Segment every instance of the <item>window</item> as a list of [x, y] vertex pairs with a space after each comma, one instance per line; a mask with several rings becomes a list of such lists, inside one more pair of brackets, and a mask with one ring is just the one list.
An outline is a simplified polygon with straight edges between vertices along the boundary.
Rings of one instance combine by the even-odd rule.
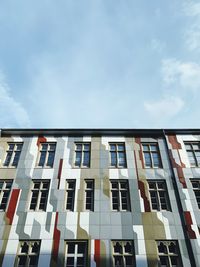
[[152, 210], [171, 210], [168, 193], [166, 183], [164, 180], [156, 181], [149, 180], [148, 182], [150, 198], [151, 200], [151, 206]]
[[16, 263], [15, 266], [20, 267], [34, 267], [38, 266], [38, 261], [40, 250], [40, 241], [20, 241], [20, 242], [16, 259]]
[[94, 209], [94, 180], [88, 179], [86, 179], [85, 182], [85, 210], [88, 210], [93, 211]]
[[198, 203], [198, 207], [200, 210], [200, 180], [197, 180], [191, 179], [191, 181], [194, 193], [196, 197], [197, 205]]
[[3, 166], [10, 167], [17, 167], [19, 160], [23, 144], [24, 143], [8, 143], [8, 148], [6, 152], [6, 156]]
[[73, 211], [74, 209], [75, 193], [75, 189], [76, 181], [74, 180], [67, 180], [66, 183], [66, 194], [67, 192], [66, 201], [66, 210]]
[[90, 167], [90, 143], [76, 143], [75, 146], [75, 166], [78, 167]]
[[56, 143], [40, 143], [39, 154], [38, 166], [43, 167], [53, 167], [54, 159], [55, 155]]
[[31, 210], [37, 211], [42, 210], [40, 211], [45, 211], [48, 197], [49, 187], [49, 181], [47, 180], [32, 180], [31, 198], [30, 209]]
[[192, 167], [196, 167], [200, 166], [200, 143], [198, 142], [186, 142], [185, 145], [188, 156], [190, 163], [190, 164]]
[[65, 266], [68, 267], [86, 267], [87, 265], [87, 241], [67, 241], [66, 244], [66, 249]]
[[135, 263], [135, 256], [133, 242], [128, 240], [126, 241], [121, 241], [115, 240], [117, 241], [112, 241], [112, 262], [113, 262], [112, 266], [121, 267], [132, 267], [136, 266]]
[[146, 144], [142, 144], [143, 149], [143, 153], [145, 161], [145, 167], [154, 168], [160, 168], [162, 167], [160, 155], [159, 151], [158, 144], [154, 143], [149, 143], [151, 144], [144, 143]]
[[126, 162], [125, 143], [110, 143], [110, 150], [111, 166], [113, 167], [120, 168], [125, 168], [127, 167]]
[[163, 241], [157, 241], [157, 245], [160, 267], [182, 267], [182, 261], [181, 261], [179, 249], [177, 241], [165, 240]]
[[12, 185], [13, 181], [11, 180], [0, 180], [0, 210], [1, 210], [5, 211], [7, 206], [8, 201], [11, 190]]
[[126, 180], [111, 180], [111, 189], [112, 205], [112, 209], [118, 211], [130, 211], [130, 201], [129, 190], [128, 181]]

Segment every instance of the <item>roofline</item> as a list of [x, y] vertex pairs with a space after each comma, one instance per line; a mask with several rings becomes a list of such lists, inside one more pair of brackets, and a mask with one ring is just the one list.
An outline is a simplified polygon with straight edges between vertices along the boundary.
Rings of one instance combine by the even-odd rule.
[[192, 129], [185, 128], [173, 129], [156, 129], [148, 128], [144, 129], [130, 128], [2, 128], [0, 131], [0, 137], [15, 136], [39, 136], [37, 135], [44, 136], [56, 136], [54, 135], [61, 136], [116, 136], [162, 136], [164, 133], [168, 135], [180, 134], [182, 135], [189, 134], [200, 135], [200, 129], [196, 128]]

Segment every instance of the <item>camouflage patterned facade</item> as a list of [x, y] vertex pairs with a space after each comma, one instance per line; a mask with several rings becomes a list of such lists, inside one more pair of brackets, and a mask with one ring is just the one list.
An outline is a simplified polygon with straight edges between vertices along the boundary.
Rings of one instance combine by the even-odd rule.
[[[97, 130], [38, 130], [2, 129], [0, 140], [0, 182], [13, 181], [6, 205], [0, 212], [0, 248], [1, 252], [0, 261], [0, 266], [8, 267], [19, 265], [18, 258], [20, 244], [25, 241], [40, 241], [40, 246], [37, 266], [83, 266], [77, 264], [71, 265], [66, 262], [66, 245], [68, 241], [85, 241], [87, 245], [85, 266], [95, 267], [124, 266], [149, 267], [166, 266], [176, 266], [191, 267], [200, 266], [200, 212], [198, 204], [198, 183], [200, 179], [200, 167], [198, 163], [200, 136], [200, 130], [105, 130], [101, 129]], [[122, 210], [113, 210], [111, 190], [111, 181], [128, 181], [129, 201], [130, 209], [126, 211]], [[47, 200], [45, 210], [31, 210], [30, 205], [32, 194], [33, 181], [49, 181]], [[114, 265], [115, 260], [113, 246], [118, 241], [129, 241], [133, 243], [132, 253], [134, 259], [131, 266], [125, 263], [128, 256], [122, 256], [123, 264]], [[160, 182], [164, 185], [168, 199], [168, 208], [161, 208], [157, 210], [153, 208], [153, 192], [150, 196], [150, 185]], [[38, 166], [38, 159], [41, 144], [56, 143], [53, 166]], [[75, 145], [77, 144], [90, 144], [90, 163], [88, 167], [75, 167]], [[124, 144], [126, 166], [111, 167], [111, 144]], [[85, 179], [90, 179], [94, 181], [94, 206], [92, 211], [85, 210]], [[22, 144], [21, 152], [17, 166], [11, 166], [5, 163], [9, 148], [9, 144]], [[74, 206], [73, 211], [66, 210], [66, 181], [75, 180]], [[154, 146], [150, 152], [153, 162], [155, 153], [160, 157], [160, 164], [149, 166], [144, 151], [152, 144], [156, 145], [158, 150], [154, 152]], [[160, 242], [172, 244], [177, 247], [166, 253], [166, 249], [158, 251]], [[177, 263], [173, 265], [173, 257], [178, 258]], [[168, 265], [164, 265], [165, 260], [169, 261]], [[162, 192], [160, 201], [162, 206]], [[3, 189], [1, 189], [1, 202]], [[192, 163], [195, 157], [196, 162]]]

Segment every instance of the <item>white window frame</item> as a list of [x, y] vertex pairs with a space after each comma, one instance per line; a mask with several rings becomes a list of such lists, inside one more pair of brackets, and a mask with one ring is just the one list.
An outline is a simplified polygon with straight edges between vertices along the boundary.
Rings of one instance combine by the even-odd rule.
[[[159, 259], [159, 263], [161, 267], [162, 267], [162, 266], [160, 262], [160, 257], [162, 257], [167, 258], [168, 262], [168, 267], [173, 267], [171, 260], [172, 257], [176, 257], [177, 258], [179, 263], [178, 267], [182, 267], [183, 265], [182, 266], [182, 261], [180, 252], [178, 244], [178, 242], [174, 240], [158, 240], [156, 241], [157, 243], [157, 250]], [[159, 247], [160, 243], [163, 243], [165, 245], [166, 249], [166, 253], [163, 253], [159, 252]], [[172, 244], [174, 244], [178, 253], [173, 253], [169, 251], [169, 246]]]
[[[76, 188], [76, 180], [74, 179], [67, 179], [66, 182], [66, 195], [65, 206], [65, 210], [70, 211], [74, 211], [75, 209], [75, 204]], [[72, 201], [73, 201], [72, 205], [72, 209], [68, 209], [67, 207], [68, 197], [68, 192], [73, 192], [73, 197]], [[73, 183], [74, 187], [73, 188], [69, 188], [69, 184], [70, 182]]]
[[[74, 143], [75, 147], [74, 160], [74, 168], [90, 168], [91, 162], [91, 143], [89, 142], [76, 142]], [[89, 164], [87, 165], [88, 166], [84, 165], [84, 152], [88, 152], [89, 154]], [[77, 166], [76, 164], [76, 160], [77, 152], [81, 152], [81, 160], [80, 165]], [[86, 144], [87, 145], [89, 146], [89, 150], [85, 150], [84, 148]], [[79, 150], [77, 149], [77, 145], [80, 145], [81, 146], [81, 150]]]
[[[162, 163], [160, 151], [159, 146], [159, 144], [157, 143], [149, 142], [151, 143], [142, 142], [142, 147], [143, 157], [145, 168], [162, 168]], [[145, 157], [145, 153], [148, 153], [150, 156], [151, 166], [147, 166], [146, 164]], [[157, 154], [159, 162], [159, 166], [155, 166], [154, 163], [153, 157], [152, 154]], [[152, 150], [151, 147], [151, 146], [155, 146], [156, 147], [156, 151]], [[148, 148], [148, 150], [144, 150], [144, 146], [147, 146]]]
[[[130, 194], [129, 186], [129, 182], [128, 179], [120, 180], [114, 179], [110, 179], [110, 191], [111, 197], [110, 195], [111, 201], [111, 210], [114, 211], [118, 211], [127, 212], [131, 211]], [[118, 209], [113, 209], [113, 193], [111, 192], [117, 192], [118, 198]], [[126, 192], [127, 198], [127, 209], [123, 209], [122, 206], [122, 192]], [[112, 183], [117, 183], [117, 188], [113, 188], [112, 186]], [[126, 183], [127, 188], [123, 188], [121, 185], [122, 183]]]
[[[165, 180], [147, 180], [148, 184], [149, 193], [149, 197], [151, 204], [151, 210], [154, 211], [171, 211], [170, 199], [169, 198], [168, 192], [167, 185]], [[155, 192], [156, 196], [157, 203], [158, 209], [154, 209], [152, 206], [152, 199], [150, 191], [151, 192]], [[164, 192], [164, 197], [166, 205], [166, 209], [164, 209], [162, 208], [160, 192]], [[155, 184], [155, 186], [154, 188], [150, 188], [149, 183], [151, 183]], [[164, 188], [159, 188], [158, 183], [162, 183]]]
[[[94, 211], [94, 192], [95, 184], [94, 179], [86, 179], [84, 180], [85, 184], [85, 194], [84, 201], [85, 199], [84, 203], [85, 211]], [[91, 192], [91, 209], [87, 209], [86, 205], [87, 203], [87, 193], [90, 192]], [[87, 183], [92, 183], [92, 187], [90, 188], [88, 188]]]
[[[7, 208], [9, 201], [12, 188], [13, 180], [9, 179], [10, 180], [6, 179], [0, 179], [0, 182], [3, 182], [3, 186], [0, 190], [0, 205], [1, 207], [3, 197], [5, 192], [8, 192], [9, 190], [9, 194], [7, 200], [5, 209], [0, 209], [0, 211], [5, 211]], [[9, 188], [10, 189], [6, 188], [6, 186], [9, 181], [11, 183], [11, 187]]]
[[[110, 168], [127, 168], [127, 162], [126, 153], [126, 149], [125, 142], [109, 142], [109, 150], [110, 154], [109, 152], [110, 160]], [[122, 167], [119, 163], [119, 153], [123, 153], [124, 155], [124, 160], [125, 162], [123, 166]], [[112, 158], [111, 153], [115, 153], [116, 155], [116, 165], [112, 165]], [[123, 146], [123, 150], [119, 150], [118, 148], [119, 146]], [[115, 150], [111, 150], [111, 146], [115, 146]]]
[[[200, 147], [200, 142], [186, 141], [188, 142], [184, 142], [185, 147], [187, 154], [189, 162], [191, 167], [199, 167], [200, 165], [200, 163], [198, 163], [197, 156], [196, 157], [196, 152], [200, 152]], [[189, 154], [188, 156], [188, 152], [192, 152], [193, 153], [193, 157], [195, 162], [194, 166], [192, 163], [191, 165]], [[189, 145], [193, 148], [190, 149], [187, 149], [186, 146]], [[194, 147], [192, 146], [197, 145], [199, 148], [199, 149], [194, 149]]]
[[[112, 266], [115, 267], [115, 262], [114, 258], [117, 257], [121, 257], [122, 259], [122, 266], [125, 267], [134, 267], [136, 266], [135, 257], [135, 253], [134, 244], [133, 240], [112, 240], [111, 242], [112, 246], [112, 250], [111, 248], [112, 254]], [[119, 243], [122, 249], [122, 252], [120, 253], [116, 253], [114, 250], [114, 246], [117, 244], [115, 243]], [[125, 250], [125, 246], [128, 242], [130, 244], [132, 249], [132, 253], [131, 254], [126, 252]], [[125, 257], [132, 257], [133, 261], [133, 265], [126, 265]]]
[[[198, 200], [197, 197], [196, 192], [198, 192], [200, 194], [200, 179], [196, 179], [194, 178], [195, 179], [190, 179], [190, 181], [192, 185], [193, 190], [197, 204], [199, 209], [200, 209], [200, 196], [199, 196]], [[194, 187], [194, 183], [198, 183], [198, 187]]]
[[[8, 142], [7, 145], [8, 146], [6, 152], [5, 157], [3, 163], [3, 167], [8, 168], [17, 168], [20, 158], [23, 146], [23, 142]], [[14, 160], [16, 152], [20, 152], [18, 160], [16, 165], [13, 165]], [[5, 165], [5, 164], [7, 157], [7, 156], [10, 151], [12, 154], [8, 165]], [[14, 147], [11, 151], [9, 148], [10, 145], [14, 145]], [[17, 149], [18, 144], [19, 145], [21, 145], [21, 149]]]
[[[65, 240], [65, 265], [63, 266], [67, 266], [67, 259], [69, 255], [70, 257], [70, 258], [74, 257], [74, 267], [78, 267], [77, 260], [78, 257], [84, 257], [85, 262], [84, 263], [84, 267], [87, 267], [88, 255], [88, 241], [84, 240]], [[78, 244], [81, 243], [85, 243], [85, 256], [84, 253], [78, 253]], [[68, 253], [68, 244], [70, 243], [74, 243], [75, 245], [75, 253]]]
[[[56, 147], [57, 143], [55, 142], [43, 142], [39, 144], [39, 148], [38, 155], [36, 163], [36, 167], [39, 168], [53, 168], [54, 164], [56, 151]], [[46, 152], [45, 156], [45, 160], [43, 166], [41, 166], [39, 165], [41, 156], [41, 152], [43, 151], [42, 149], [42, 145], [47, 145], [47, 150], [45, 150]], [[54, 150], [54, 158], [52, 166], [47, 165], [49, 157], [50, 152], [53, 152]], [[55, 149], [53, 150], [50, 149], [50, 145], [55, 145]]]
[[[50, 185], [50, 180], [38, 180], [35, 179], [33, 180], [32, 181], [31, 187], [30, 194], [29, 211], [46, 211], [49, 195]], [[42, 192], [43, 192], [45, 191], [47, 192], [47, 196], [44, 209], [40, 209], [39, 207], [41, 202]], [[35, 209], [31, 209], [32, 198], [33, 196], [33, 191], [38, 191], [37, 202], [36, 200], [36, 205]], [[48, 183], [48, 188], [46, 189], [43, 188], [43, 184], [45, 183]], [[40, 183], [39, 188], [34, 188], [35, 183]]]
[[[21, 256], [25, 256], [27, 257], [25, 267], [29, 267], [30, 266], [30, 258], [32, 256], [37, 256], [39, 259], [40, 251], [41, 241], [39, 240], [20, 240], [17, 253], [15, 263], [15, 267], [22, 266], [20, 265], [19, 264], [19, 257]], [[35, 253], [31, 251], [32, 249], [32, 245], [33, 247], [34, 243], [37, 243], [39, 245], [39, 249], [38, 253]], [[26, 243], [27, 243], [28, 247], [28, 253], [26, 253], [20, 252], [23, 244]], [[37, 265], [31, 265], [32, 266], [33, 266], [37, 267], [38, 265], [39, 260], [38, 258]]]

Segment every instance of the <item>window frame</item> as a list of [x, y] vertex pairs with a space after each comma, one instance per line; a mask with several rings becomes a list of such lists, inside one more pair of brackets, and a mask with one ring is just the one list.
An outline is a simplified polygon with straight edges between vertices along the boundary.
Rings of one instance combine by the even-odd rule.
[[[65, 184], [65, 205], [64, 210], [69, 212], [71, 211], [75, 211], [75, 204], [76, 188], [76, 179], [66, 179]], [[68, 191], [73, 192], [72, 207], [71, 209], [67, 209], [68, 193]], [[68, 184], [69, 182], [73, 182], [74, 183], [74, 187], [73, 189], [69, 188], [68, 189]]]
[[[131, 212], [130, 192], [129, 184], [129, 180], [127, 179], [119, 179], [121, 180], [115, 179], [110, 179], [110, 191], [111, 207], [111, 211], [116, 212]], [[117, 209], [113, 209], [113, 193], [111, 192], [117, 192], [118, 206], [118, 208]], [[122, 193], [120, 192], [126, 192], [127, 206], [127, 208], [125, 209], [122, 208], [123, 204], [122, 203]], [[127, 188], [123, 188], [121, 187], [121, 183], [126, 183]], [[117, 183], [117, 188], [113, 188], [112, 186], [112, 183]]]
[[[195, 196], [196, 202], [199, 209], [200, 209], [200, 179], [192, 178], [190, 180], [192, 187], [193, 192]], [[193, 186], [193, 183], [198, 183], [198, 189]], [[198, 197], [196, 193], [195, 194], [195, 190], [197, 192], [199, 192], [199, 203], [197, 197], [198, 199]]]
[[[74, 168], [90, 168], [91, 166], [91, 142], [74, 142], [74, 165], [73, 163]], [[89, 161], [88, 165], [84, 165], [84, 152], [89, 152]], [[81, 152], [81, 157], [80, 164], [78, 165], [76, 165], [76, 160], [78, 151], [79, 152]], [[89, 147], [89, 150], [85, 150], [84, 147], [86, 145], [90, 146]], [[81, 145], [81, 150], [77, 149], [77, 145]]]
[[[125, 169], [127, 168], [127, 164], [126, 147], [126, 143], [124, 142], [109, 142], [109, 163], [110, 161], [109, 167], [112, 168], [116, 168]], [[122, 166], [120, 165], [119, 158], [119, 153], [122, 153], [123, 151], [124, 159], [124, 165]], [[116, 165], [112, 165], [112, 158], [111, 154], [114, 153], [115, 151], [116, 159]], [[123, 146], [123, 150], [119, 150], [118, 147], [119, 146]], [[112, 145], [115, 146], [115, 150], [112, 150], [111, 147]]]
[[[30, 190], [28, 206], [28, 211], [31, 212], [46, 212], [48, 202], [50, 187], [50, 179], [32, 179], [31, 187]], [[40, 209], [41, 200], [42, 196], [42, 192], [43, 192], [46, 191], [47, 193], [46, 202], [45, 200], [45, 205], [44, 209]], [[33, 196], [33, 191], [37, 191], [38, 193], [36, 202], [36, 206], [35, 209], [31, 209], [32, 202]], [[48, 183], [48, 188], [46, 189], [42, 189], [43, 183]], [[40, 183], [39, 188], [34, 188], [35, 183]], [[44, 191], [41, 191], [42, 190]]]
[[[196, 152], [200, 152], [200, 142], [196, 141], [184, 141], [185, 149], [187, 154], [188, 160], [190, 164], [190, 166], [191, 168], [200, 167], [200, 161], [199, 164], [197, 158], [198, 158], [195, 153]], [[194, 161], [195, 161], [195, 165], [192, 165], [191, 160], [190, 162], [189, 152], [192, 152]], [[193, 147], [194, 145], [198, 145], [199, 147], [199, 149], [194, 149]], [[189, 145], [193, 148], [191, 149], [187, 149], [186, 146]]]
[[[122, 266], [126, 267], [131, 265], [126, 265], [125, 258], [127, 257], [131, 257], [133, 261], [133, 267], [137, 267], [136, 266], [135, 251], [134, 240], [111, 240], [111, 261], [112, 267], [115, 267], [115, 257], [122, 257], [122, 262], [123, 260]], [[122, 253], [116, 253], [114, 250], [114, 243], [116, 243], [118, 242], [122, 248]], [[131, 243], [132, 253], [133, 254], [127, 253], [125, 251], [125, 246], [127, 243]]]
[[[141, 144], [142, 148], [143, 158], [145, 168], [154, 169], [158, 169], [163, 168], [162, 162], [161, 155], [159, 147], [159, 143], [157, 142], [142, 142]], [[146, 163], [145, 157], [145, 153], [148, 153], [150, 156], [151, 166], [148, 166]], [[157, 154], [159, 162], [159, 166], [155, 166], [153, 156], [152, 156], [153, 154]], [[152, 151], [151, 149], [151, 146], [154, 146], [152, 145], [156, 146], [156, 151]], [[144, 146], [148, 146], [148, 151], [146, 151], [144, 150]]]
[[[178, 260], [178, 265], [179, 263], [178, 267], [183, 267], [181, 255], [179, 247], [178, 240], [156, 240], [157, 247], [157, 251], [158, 259], [159, 266], [161, 266], [161, 263], [160, 258], [163, 257], [167, 258], [168, 260], [169, 267], [173, 267], [171, 260], [171, 258], [172, 258], [176, 257]], [[159, 252], [159, 243], [161, 243], [161, 242], [165, 244], [165, 246], [167, 249], [167, 253], [163, 253]], [[171, 253], [170, 254], [169, 247], [171, 243], [176, 245], [175, 246], [177, 251], [177, 253]]]
[[[13, 183], [13, 179], [0, 179], [0, 182], [3, 182], [3, 186], [0, 190], [0, 206], [2, 205], [2, 201], [4, 196], [4, 192], [7, 191], [9, 191], [9, 194], [6, 201], [6, 207], [3, 209], [0, 208], [0, 213], [1, 211], [5, 212], [7, 209], [11, 194]], [[7, 190], [6, 185], [8, 182], [11, 182], [11, 186], [9, 190], [8, 188]], [[3, 195], [2, 193], [3, 190]]]
[[[93, 179], [84, 179], [84, 210], [87, 211], [94, 211], [94, 204], [95, 188], [95, 180]], [[91, 192], [91, 208], [89, 209], [87, 209], [87, 192]], [[91, 182], [92, 184], [92, 188], [88, 188], [87, 186], [87, 182]]]
[[[20, 157], [22, 152], [23, 146], [24, 143], [22, 141], [16, 142], [14, 142], [10, 141], [12, 142], [7, 142], [7, 147], [6, 152], [4, 158], [3, 165], [2, 163], [3, 168], [17, 168], [19, 163]], [[15, 165], [13, 165], [15, 159], [16, 153], [16, 152], [20, 152], [19, 155], [17, 162], [17, 164]], [[5, 165], [7, 157], [7, 156], [10, 151], [12, 153], [10, 159], [9, 158], [9, 163], [6, 165]], [[13, 149], [11, 151], [9, 148], [10, 145], [14, 145]], [[21, 145], [21, 149], [20, 150], [18, 149], [17, 148], [18, 145]]]
[[[38, 153], [38, 154], [36, 162], [36, 167], [39, 168], [47, 168], [52, 169], [54, 166], [56, 152], [57, 142], [42, 142], [39, 144]], [[42, 149], [42, 145], [47, 145], [47, 150], [43, 150], [46, 151], [45, 158], [43, 166], [39, 165], [40, 164], [41, 156], [41, 152], [43, 151]], [[49, 155], [51, 151], [52, 152], [54, 151], [54, 155], [53, 162], [52, 166], [47, 165], [49, 159]], [[55, 145], [55, 149], [53, 150], [50, 150], [50, 145]]]
[[[74, 257], [74, 264], [76, 261], [76, 264], [72, 266], [77, 267], [77, 263], [78, 253], [77, 254], [76, 252], [78, 252], [78, 248], [77, 245], [83, 243], [85, 243], [85, 250], [84, 263], [84, 267], [87, 267], [89, 262], [88, 250], [89, 248], [88, 240], [81, 240], [78, 239], [74, 240], [64, 240], [65, 244], [65, 253], [64, 262], [64, 266], [68, 266], [67, 263], [67, 259], [69, 254], [70, 256], [70, 258]], [[75, 253], [71, 253], [68, 253], [67, 248], [68, 250], [68, 245], [69, 243], [73, 243], [75, 244]], [[75, 257], [72, 256], [74, 255]]]
[[[161, 179], [159, 180], [149, 179], [147, 180], [148, 184], [148, 190], [149, 198], [151, 205], [151, 211], [172, 211], [171, 207], [171, 203], [170, 202], [168, 190], [166, 180]], [[156, 192], [156, 195], [157, 205], [159, 209], [154, 209], [153, 206], [152, 201], [152, 197], [150, 192]], [[159, 192], [164, 192], [164, 197], [165, 201], [166, 209], [164, 209], [162, 208], [161, 197]], [[156, 187], [157, 188], [150, 188], [149, 183], [155, 183]], [[160, 188], [158, 187], [158, 183], [163, 183], [164, 188]]]
[[[30, 256], [38, 256], [37, 259], [37, 264], [33, 266], [37, 267], [38, 265], [40, 254], [41, 244], [41, 240], [21, 240], [20, 238], [17, 250], [16, 259], [15, 257], [15, 262], [14, 266], [16, 267], [21, 266], [23, 265], [19, 265], [19, 256], [27, 256], [25, 267], [31, 266], [30, 265]], [[37, 243], [39, 243], [39, 249], [38, 253], [31, 253], [31, 248], [32, 246], [30, 245], [34, 245], [35, 241]], [[28, 245], [28, 253], [20, 253], [20, 249], [22, 248], [22, 244], [26, 242]]]

